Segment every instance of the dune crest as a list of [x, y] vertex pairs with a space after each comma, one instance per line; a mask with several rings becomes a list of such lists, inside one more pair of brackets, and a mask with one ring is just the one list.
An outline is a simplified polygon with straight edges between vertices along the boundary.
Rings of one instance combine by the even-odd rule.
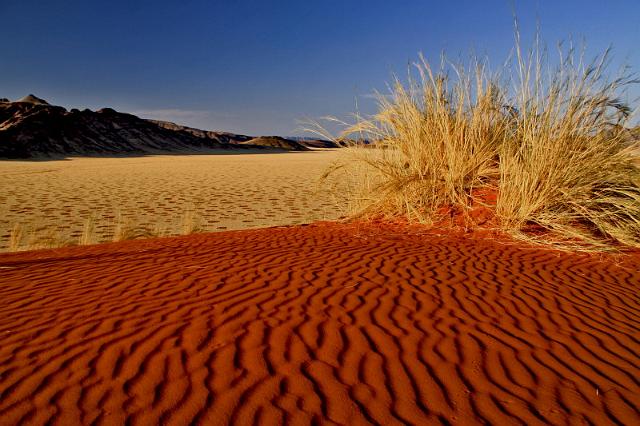
[[638, 255], [621, 259], [569, 254], [462, 236], [426, 234], [418, 228], [368, 225], [319, 224], [310, 226], [224, 233], [0, 255], [0, 415], [7, 424], [26, 423], [186, 424], [311, 423], [356, 424], [544, 424], [635, 424], [640, 420], [640, 314]]

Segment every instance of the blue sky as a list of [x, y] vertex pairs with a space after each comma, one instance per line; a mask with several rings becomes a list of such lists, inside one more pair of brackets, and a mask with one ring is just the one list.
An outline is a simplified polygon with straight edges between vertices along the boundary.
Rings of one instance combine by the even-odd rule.
[[354, 110], [357, 99], [360, 110], [372, 111], [373, 101], [366, 96], [376, 90], [384, 90], [393, 73], [405, 74], [408, 63], [416, 59], [419, 51], [435, 62], [443, 50], [454, 57], [472, 51], [488, 55], [494, 65], [504, 61], [513, 45], [512, 3], [517, 13], [525, 42], [531, 41], [538, 20], [543, 40], [552, 45], [562, 38], [586, 39], [590, 56], [613, 44], [616, 64], [624, 61], [640, 72], [640, 0], [474, 0], [447, 1], [387, 0], [262, 1], [146, 0], [0, 0], [0, 97], [15, 99], [31, 92], [61, 106], [96, 109], [105, 106], [149, 117], [169, 120], [196, 127], [250, 134], [299, 135], [299, 120], [330, 115], [343, 117]]

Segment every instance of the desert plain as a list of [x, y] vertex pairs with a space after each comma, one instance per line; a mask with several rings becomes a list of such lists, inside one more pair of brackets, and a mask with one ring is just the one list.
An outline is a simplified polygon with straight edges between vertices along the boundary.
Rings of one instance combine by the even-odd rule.
[[321, 175], [338, 154], [336, 150], [318, 150], [307, 152], [238, 153], [218, 151], [212, 154], [170, 155], [156, 155], [133, 157], [80, 157], [49, 161], [0, 161], [0, 251], [8, 250], [11, 235], [16, 226], [21, 230], [19, 249], [63, 246], [78, 243], [88, 222], [91, 228], [88, 237], [90, 243], [111, 241], [118, 226], [126, 226], [135, 231], [144, 231], [151, 235], [178, 235], [195, 231], [215, 231], [288, 225], [335, 219], [340, 216], [342, 201], [340, 191], [326, 191], [319, 181]]

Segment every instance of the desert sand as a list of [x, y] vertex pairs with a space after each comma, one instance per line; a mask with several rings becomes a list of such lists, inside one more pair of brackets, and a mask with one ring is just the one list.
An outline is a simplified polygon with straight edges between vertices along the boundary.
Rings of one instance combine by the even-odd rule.
[[93, 212], [95, 221], [94, 242], [111, 241], [118, 214], [130, 225], [165, 231], [170, 234], [180, 234], [185, 215], [192, 214], [200, 221], [204, 231], [253, 228], [304, 223], [337, 218], [340, 214], [338, 193], [317, 192], [319, 178], [326, 168], [339, 154], [335, 151], [318, 151], [299, 153], [222, 154], [212, 155], [167, 155], [121, 158], [76, 158], [60, 161], [0, 161], [0, 250], [7, 250], [10, 233], [17, 222], [25, 228], [23, 246], [29, 246], [29, 238], [38, 239], [49, 235], [61, 242], [77, 242], [88, 216]]
[[227, 232], [0, 255], [0, 417], [2, 423], [59, 424], [464, 424], [640, 424], [640, 255], [617, 257], [564, 253], [469, 235], [443, 234], [407, 226], [323, 223], [306, 226]]

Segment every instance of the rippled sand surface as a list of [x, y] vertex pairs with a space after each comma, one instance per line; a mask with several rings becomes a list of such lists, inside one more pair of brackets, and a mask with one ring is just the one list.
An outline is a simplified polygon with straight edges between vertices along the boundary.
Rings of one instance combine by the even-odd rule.
[[465, 235], [440, 235], [419, 229], [369, 224], [322, 223], [307, 226], [224, 232], [0, 255], [0, 424], [219, 425], [483, 425], [640, 425], [640, 277], [638, 253], [622, 258], [565, 253]]
[[315, 151], [301, 153], [190, 155], [170, 155], [122, 158], [76, 158], [58, 161], [0, 161], [0, 251], [7, 248], [11, 230], [17, 222], [23, 226], [25, 243], [29, 234], [40, 236], [47, 234], [73, 242], [79, 238], [88, 217], [93, 214], [95, 221], [95, 242], [111, 240], [116, 221], [125, 221], [132, 226], [140, 226], [178, 235], [185, 224], [185, 216], [194, 218], [205, 231], [242, 229], [306, 223], [326, 219], [334, 219], [340, 215], [334, 197], [326, 192], [317, 192], [319, 176], [339, 153], [335, 151]]

